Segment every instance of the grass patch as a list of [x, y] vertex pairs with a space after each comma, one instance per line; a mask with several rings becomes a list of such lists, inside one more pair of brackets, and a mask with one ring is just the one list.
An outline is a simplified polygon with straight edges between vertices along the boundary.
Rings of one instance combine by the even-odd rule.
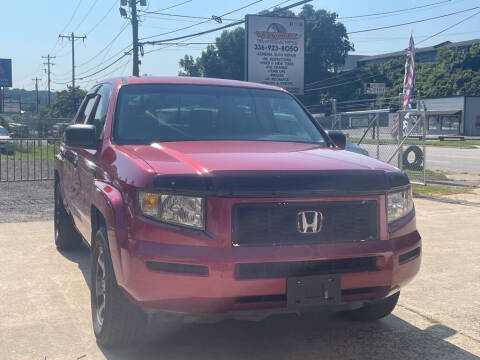
[[[431, 170], [427, 169], [426, 172], [426, 179], [429, 180], [441, 181], [448, 180], [448, 178], [445, 174], [444, 172], [436, 170]], [[423, 179], [423, 170], [421, 171], [417, 171], [405, 169], [404, 171], [411, 179], [414, 178], [419, 178]]]
[[460, 194], [465, 193], [469, 193], [472, 189], [472, 187], [457, 186], [453, 187], [451, 186], [429, 185], [422, 185], [412, 184], [412, 191], [414, 196], [427, 197], [436, 197], [450, 195]]
[[56, 154], [59, 150], [59, 145], [55, 145], [55, 147], [53, 143], [48, 145], [36, 146], [30, 145], [16, 146], [13, 153], [6, 154], [6, 152], [1, 153], [0, 156], [1, 159], [20, 160], [33, 160], [48, 159], [53, 160]]

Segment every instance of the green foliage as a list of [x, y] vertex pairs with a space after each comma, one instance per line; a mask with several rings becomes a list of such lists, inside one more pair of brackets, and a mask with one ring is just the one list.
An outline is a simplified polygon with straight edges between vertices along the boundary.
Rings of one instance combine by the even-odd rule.
[[[439, 51], [436, 62], [416, 63], [416, 92], [420, 93], [421, 97], [436, 97], [462, 95], [469, 96], [480, 96], [480, 45], [475, 45], [466, 50], [450, 49], [446, 48]], [[404, 68], [405, 58], [399, 57], [383, 63], [369, 65], [346, 73], [340, 77], [332, 73], [329, 77], [337, 76], [328, 82], [328, 76], [322, 83], [338, 85], [343, 82], [347, 84], [319, 90], [317, 97], [328, 99], [335, 98], [340, 101], [371, 98], [375, 100], [375, 95], [364, 95], [363, 84], [369, 82], [385, 82], [387, 87], [384, 97], [376, 100], [376, 106], [388, 106], [389, 102], [384, 99], [394, 99], [403, 89]]]
[[[305, 78], [314, 81], [322, 79], [331, 71], [344, 64], [344, 60], [348, 52], [353, 50], [353, 45], [349, 42], [345, 26], [337, 21], [337, 14], [328, 12], [324, 10], [316, 10], [310, 5], [305, 5], [297, 16], [292, 11], [281, 11], [277, 9], [262, 12], [263, 15], [282, 16], [295, 16], [305, 18]], [[186, 55], [179, 62], [181, 68], [180, 75], [185, 76], [200, 76], [244, 80], [245, 30], [241, 26], [230, 31], [224, 31], [216, 40], [215, 45], [209, 45], [196, 60], [192, 56]]]
[[[76, 110], [73, 105], [72, 98], [71, 87], [67, 88], [69, 89], [57, 92], [55, 102], [50, 106], [43, 109], [40, 114], [42, 117], [63, 118], [74, 117]], [[81, 101], [86, 94], [86, 91], [76, 87], [75, 92], [77, 104], [80, 104]]]

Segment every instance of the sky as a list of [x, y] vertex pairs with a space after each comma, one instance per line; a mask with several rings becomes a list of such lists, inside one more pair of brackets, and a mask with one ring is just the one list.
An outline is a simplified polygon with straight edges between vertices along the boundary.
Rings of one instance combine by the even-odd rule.
[[[106, 70], [92, 75], [119, 58], [123, 49], [131, 44], [132, 35], [129, 21], [121, 17], [119, 11], [120, 0], [0, 0], [0, 11], [2, 18], [0, 37], [0, 58], [11, 58], [13, 70], [13, 88], [35, 89], [33, 78], [40, 77], [39, 89], [47, 89], [47, 83], [43, 56], [54, 56], [52, 70], [52, 90], [62, 90], [71, 79], [71, 42], [67, 39], [58, 39], [59, 34], [68, 35], [74, 32], [76, 36], [86, 35], [86, 39], [75, 41], [76, 74], [77, 84], [84, 88], [89, 88], [105, 77], [130, 75], [132, 71], [131, 56], [126, 56]], [[314, 0], [310, 3], [317, 9], [321, 8], [337, 13], [349, 32], [381, 27], [439, 16], [477, 7], [468, 11], [434, 20], [388, 29], [352, 34], [348, 36], [356, 48], [353, 54], [372, 55], [404, 49], [408, 46], [408, 38], [412, 32], [416, 43], [426, 39], [419, 47], [434, 45], [448, 40], [452, 42], [480, 38], [480, 14], [430, 39], [428, 37], [480, 11], [478, 0], [406, 0], [402, 2], [385, 0], [340, 0], [334, 1]], [[147, 11], [157, 11], [177, 4], [181, 5], [162, 11], [166, 13], [204, 17], [219, 16], [250, 4], [254, 4], [224, 17], [224, 24], [237, 19], [243, 19], [246, 14], [253, 14], [281, 3], [285, 6], [299, 1], [263, 0], [239, 0], [233, 1], [221, 0], [147, 0], [147, 6], [138, 8]], [[218, 26], [213, 20], [207, 20], [141, 13], [138, 37], [142, 38], [163, 34], [152, 39], [164, 39], [176, 36], [186, 35]], [[166, 46], [144, 46], [145, 54], [141, 59], [140, 74], [176, 76], [179, 70], [178, 62], [186, 53], [197, 57], [206, 46], [204, 43]], [[190, 42], [213, 43], [219, 32], [198, 36]], [[435, 5], [397, 13], [353, 18], [354, 16], [375, 14], [421, 6], [431, 4]], [[301, 11], [299, 6], [292, 11]]]

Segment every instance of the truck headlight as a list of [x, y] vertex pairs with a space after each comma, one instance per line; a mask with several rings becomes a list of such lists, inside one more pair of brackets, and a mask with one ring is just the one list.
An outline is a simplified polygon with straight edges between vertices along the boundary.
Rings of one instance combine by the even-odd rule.
[[163, 222], [190, 227], [200, 229], [204, 229], [205, 225], [204, 213], [205, 203], [204, 198], [179, 195], [164, 194], [147, 192], [139, 192], [139, 203], [141, 212], [146, 216], [154, 218]]
[[413, 202], [411, 189], [410, 187], [405, 190], [388, 193], [387, 198], [387, 210], [388, 222], [390, 223], [403, 217], [410, 213], [413, 209]]

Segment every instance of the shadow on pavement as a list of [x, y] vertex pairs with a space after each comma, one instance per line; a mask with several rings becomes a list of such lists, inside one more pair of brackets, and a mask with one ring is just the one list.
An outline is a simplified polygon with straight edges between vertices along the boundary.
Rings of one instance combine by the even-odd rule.
[[90, 274], [91, 272], [90, 254], [90, 250], [88, 246], [82, 243], [81, 247], [72, 251], [59, 251], [60, 254], [70, 261], [76, 263], [81, 272], [88, 287], [90, 288], [91, 280]]
[[171, 328], [157, 329], [155, 340], [138, 348], [112, 351], [101, 349], [108, 360], [125, 359], [216, 359], [387, 359], [454, 359], [458, 360], [479, 359], [474, 355], [442, 339], [455, 334], [454, 330], [438, 324], [422, 330], [393, 315], [383, 320], [370, 323], [355, 323], [344, 320], [333, 314], [316, 313], [299, 317], [292, 315], [283, 315], [273, 316], [259, 323], [239, 321], [227, 321], [217, 324], [177, 325]]
[[[478, 357], [444, 340], [457, 332], [440, 324], [433, 324], [424, 331], [393, 315], [379, 321], [366, 323], [348, 321], [334, 314], [322, 313], [311, 313], [299, 317], [292, 314], [272, 316], [260, 322], [253, 322], [230, 320], [214, 324], [184, 324], [176, 322], [161, 323], [156, 321], [148, 333], [149, 342], [137, 347], [114, 350], [100, 348], [106, 358], [110, 360], [153, 359], [193, 359], [199, 360], [224, 359], [314, 359], [318, 360], [333, 359], [436, 359], [453, 359], [457, 360], [478, 359]], [[80, 250], [73, 252], [62, 252], [63, 256], [77, 264], [84, 277], [86, 283], [90, 286], [90, 265], [89, 250], [85, 245]]]

